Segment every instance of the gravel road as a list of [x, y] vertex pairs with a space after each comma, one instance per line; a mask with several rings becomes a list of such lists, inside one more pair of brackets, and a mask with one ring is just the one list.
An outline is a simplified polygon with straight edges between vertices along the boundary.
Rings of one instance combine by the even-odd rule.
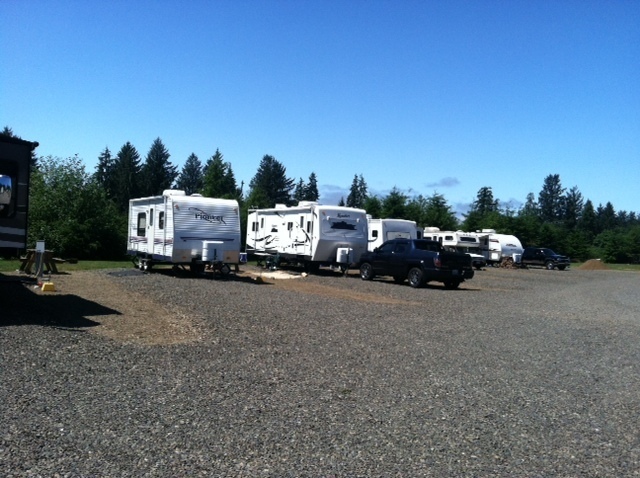
[[[606, 271], [566, 271], [486, 269], [452, 292], [436, 284], [419, 290], [379, 279], [371, 282], [330, 274], [287, 280], [207, 280], [157, 273], [143, 275], [116, 271], [91, 273], [115, 286], [124, 301], [129, 294], [161, 305], [194, 333], [180, 343], [151, 345], [92, 333], [103, 325], [136, 320], [112, 305], [70, 309], [64, 320], [48, 320], [64, 294], [38, 295], [39, 305], [17, 321], [15, 301], [32, 293], [22, 286], [0, 282], [0, 475], [6, 477], [180, 477], [416, 477], [420, 476], [599, 477], [640, 476], [640, 274]], [[3, 305], [13, 302], [12, 314], [2, 314]]]

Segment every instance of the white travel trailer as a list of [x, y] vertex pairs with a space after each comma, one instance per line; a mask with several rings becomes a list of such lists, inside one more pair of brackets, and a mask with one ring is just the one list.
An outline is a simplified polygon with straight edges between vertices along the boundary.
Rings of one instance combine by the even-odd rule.
[[425, 227], [424, 234], [425, 239], [430, 239], [440, 242], [446, 250], [465, 253], [471, 257], [473, 266], [477, 269], [484, 267], [487, 263], [486, 259], [481, 249], [482, 241], [485, 235], [478, 233], [470, 233], [462, 231], [441, 231], [436, 227]]
[[280, 204], [273, 208], [250, 210], [247, 224], [246, 253], [261, 256], [269, 256], [273, 259], [302, 264], [310, 270], [316, 270], [321, 265], [339, 266], [345, 271], [350, 265], [358, 263], [361, 254], [367, 250], [368, 234], [368, 226], [366, 212], [362, 209], [338, 206], [324, 205], [309, 201], [302, 201], [296, 206], [290, 207]]
[[127, 252], [141, 269], [147, 270], [155, 263], [168, 263], [182, 265], [189, 265], [193, 272], [219, 271], [225, 274], [229, 272], [229, 264], [238, 265], [240, 258], [241, 240], [239, 206], [237, 201], [233, 200], [204, 197], [200, 195], [186, 196], [184, 191], [176, 190], [165, 190], [161, 196], [132, 199], [129, 202], [128, 237]]
[[368, 250], [372, 251], [379, 246], [385, 241], [398, 238], [411, 239], [422, 239], [422, 229], [418, 227], [415, 221], [400, 219], [394, 219], [390, 218], [382, 219], [375, 219], [367, 214], [369, 236], [368, 245]]
[[482, 236], [481, 243], [481, 250], [487, 261], [491, 265], [519, 263], [522, 255], [523, 249], [522, 245], [519, 239], [515, 235], [498, 234], [494, 229], [483, 229], [477, 232]]

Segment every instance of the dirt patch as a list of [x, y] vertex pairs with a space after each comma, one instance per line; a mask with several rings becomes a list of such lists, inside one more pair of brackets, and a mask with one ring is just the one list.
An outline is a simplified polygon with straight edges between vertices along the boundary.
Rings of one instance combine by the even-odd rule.
[[67, 275], [53, 276], [52, 281], [55, 286], [56, 292], [37, 292], [41, 294], [73, 294], [118, 312], [113, 314], [103, 315], [96, 319], [99, 325], [85, 329], [90, 332], [118, 341], [148, 345], [165, 345], [195, 342], [200, 336], [194, 319], [183, 314], [178, 310], [169, 310], [137, 293], [125, 289], [102, 275], [86, 271], [79, 271]]
[[610, 270], [610, 268], [604, 262], [599, 259], [593, 259], [586, 261], [584, 264], [580, 265], [577, 269], [584, 270]]

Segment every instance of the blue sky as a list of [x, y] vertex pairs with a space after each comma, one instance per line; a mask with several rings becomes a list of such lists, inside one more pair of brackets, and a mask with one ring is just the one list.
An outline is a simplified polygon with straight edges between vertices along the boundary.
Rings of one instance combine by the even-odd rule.
[[219, 149], [239, 180], [248, 185], [265, 153], [273, 156], [285, 166], [289, 177], [307, 180], [312, 171], [318, 176], [322, 203], [335, 204], [346, 195], [355, 175], [363, 175], [371, 194], [386, 195], [394, 186], [410, 196], [442, 194], [455, 211], [465, 211], [482, 187], [491, 187], [496, 199], [517, 209], [531, 191], [537, 196], [547, 175], [559, 174], [564, 188], [576, 187], [597, 206], [610, 201], [615, 209], [640, 212], [640, 1], [412, 1], [344, 0], [228, 1], [0, 1], [0, 127], [7, 126], [24, 139], [40, 142], [37, 154], [66, 157], [78, 154], [92, 173], [99, 154], [108, 146], [114, 155], [129, 140], [144, 158], [155, 138], [161, 138], [179, 169], [193, 151], [203, 163]]

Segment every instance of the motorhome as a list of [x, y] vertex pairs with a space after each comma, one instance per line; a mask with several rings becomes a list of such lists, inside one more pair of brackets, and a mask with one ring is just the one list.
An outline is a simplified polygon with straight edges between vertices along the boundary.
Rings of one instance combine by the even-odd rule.
[[246, 251], [249, 255], [277, 257], [278, 261], [282, 260], [302, 265], [311, 270], [315, 270], [321, 265], [338, 266], [344, 270], [357, 263], [361, 254], [367, 250], [368, 238], [368, 225], [366, 212], [362, 209], [340, 206], [324, 205], [311, 201], [301, 201], [296, 207], [278, 204], [273, 208], [249, 210], [246, 237]]
[[168, 263], [178, 265], [188, 265], [193, 272], [205, 272], [219, 270], [224, 273], [229, 273], [229, 265], [237, 265], [240, 260], [241, 240], [239, 206], [236, 200], [203, 197], [195, 194], [188, 196], [182, 190], [166, 190], [159, 196], [131, 199], [129, 203], [128, 234], [127, 252], [141, 269], [147, 270], [155, 263]]
[[415, 221], [400, 219], [387, 218], [383, 219], [376, 219], [367, 214], [369, 239], [368, 242], [368, 250], [372, 251], [386, 241], [393, 239], [422, 239], [422, 229], [418, 227]]
[[481, 237], [481, 250], [486, 259], [488, 264], [494, 265], [519, 263], [524, 249], [519, 239], [515, 235], [499, 234], [493, 229], [483, 229], [477, 232]]
[[31, 142], [10, 136], [0, 135], [0, 252], [14, 253], [19, 249], [26, 249], [27, 243], [27, 228], [30, 174], [30, 168], [33, 150], [38, 146], [38, 142]]
[[461, 231], [441, 231], [436, 227], [426, 227], [423, 232], [425, 239], [431, 239], [440, 242], [446, 250], [457, 252], [462, 252], [468, 254], [472, 259], [472, 264], [477, 270], [487, 265], [487, 261], [482, 251], [481, 246], [484, 235], [480, 233], [472, 233]]

